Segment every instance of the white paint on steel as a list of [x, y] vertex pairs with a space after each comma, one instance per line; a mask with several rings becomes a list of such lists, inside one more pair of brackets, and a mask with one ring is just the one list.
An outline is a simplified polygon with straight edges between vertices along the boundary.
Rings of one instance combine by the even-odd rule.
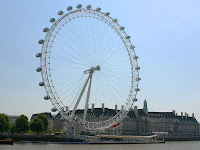
[[83, 118], [83, 122], [85, 122], [88, 109], [89, 102], [90, 92], [92, 80], [92, 76], [93, 72], [92, 70], [89, 75], [90, 80], [88, 89], [87, 94], [87, 98], [86, 99], [84, 113]]
[[[135, 56], [135, 52], [133, 48], [130, 40], [130, 36], [127, 35], [124, 30], [124, 27], [122, 27], [109, 16], [110, 13], [106, 13], [100, 12], [100, 9], [91, 9], [91, 7], [84, 8], [80, 8], [76, 10], [72, 11], [72, 7], [71, 6], [66, 9], [70, 12], [61, 16], [56, 22], [54, 18], [50, 20], [53, 24], [47, 33], [44, 41], [40, 41], [39, 43], [42, 44], [42, 55], [40, 59], [42, 70], [41, 72], [44, 85], [47, 94], [50, 98], [51, 101], [54, 106], [64, 118], [72, 122], [75, 122], [86, 129], [93, 130], [103, 130], [119, 122], [121, 122], [124, 117], [128, 114], [129, 108], [133, 105], [136, 95], [139, 90], [138, 85], [138, 80], [139, 74], [138, 70], [140, 69], [138, 66], [137, 59], [133, 59], [133, 56]], [[57, 34], [62, 28], [66, 24], [72, 20], [76, 18], [80, 18], [82, 17], [88, 17], [99, 20], [106, 24], [115, 31], [122, 41], [123, 42], [128, 54], [130, 62], [132, 75], [131, 82], [130, 91], [127, 99], [124, 105], [124, 109], [119, 111], [116, 115], [109, 119], [104, 121], [98, 122], [94, 122], [84, 121], [80, 118], [75, 116], [74, 114], [76, 110], [82, 96], [80, 93], [79, 98], [80, 97], [77, 101], [75, 106], [72, 112], [70, 110], [62, 111], [65, 106], [59, 97], [54, 86], [53, 81], [51, 77], [50, 66], [50, 57], [51, 49]], [[89, 80], [89, 76], [85, 83], [84, 87], [81, 92], [83, 93]]]

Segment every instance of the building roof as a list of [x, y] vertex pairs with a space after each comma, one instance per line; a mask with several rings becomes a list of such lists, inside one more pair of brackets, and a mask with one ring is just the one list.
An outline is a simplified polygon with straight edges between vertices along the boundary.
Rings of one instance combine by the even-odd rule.
[[53, 118], [51, 113], [49, 112], [42, 112], [44, 113], [40, 113], [34, 114], [32, 115], [30, 120], [32, 120], [36, 117], [38, 116], [36, 115], [42, 114], [46, 115], [48, 119], [52, 119]]
[[138, 109], [138, 115], [141, 116], [147, 116], [144, 111], [143, 109]]
[[172, 112], [148, 112], [148, 116], [150, 117], [163, 118], [176, 118], [176, 115]]
[[[95, 117], [104, 116], [112, 116], [116, 115], [117, 112], [119, 112], [119, 110], [115, 111], [117, 110], [113, 109], [105, 108], [105, 109], [104, 113], [102, 108], [94, 108], [92, 112], [91, 109], [88, 109], [87, 113], [90, 114], [97, 116]], [[136, 115], [133, 109], [131, 110], [130, 110], [128, 114], [127, 115], [127, 116], [132, 118], [136, 118]], [[141, 116], [147, 116], [143, 110], [144, 109], [138, 109], [138, 115]], [[79, 115], [77, 114], [82, 114], [84, 113], [84, 109], [78, 109], [75, 113], [75, 114]]]
[[180, 116], [177, 116], [177, 119], [179, 119], [179, 121], [186, 122], [184, 121], [189, 122], [198, 122], [194, 116], [194, 118], [192, 117], [188, 117], [182, 116], [184, 117]]
[[[94, 108], [93, 110], [89, 109], [88, 108], [87, 114], [94, 115], [96, 117], [105, 116], [109, 116], [109, 117], [114, 116], [118, 113], [116, 112], [119, 112], [119, 110], [115, 111], [117, 110], [113, 109], [105, 108], [105, 109], [104, 113], [102, 108]], [[127, 115], [127, 116], [132, 118], [136, 118], [136, 114], [135, 114], [134, 110], [130, 110], [128, 114]], [[76, 110], [75, 114], [78, 115], [83, 115], [84, 111], [84, 109], [79, 109], [77, 110]], [[142, 109], [138, 109], [138, 115], [141, 116], [146, 116], [146, 115]], [[55, 117], [55, 119], [57, 119], [61, 118], [61, 116], [59, 112]]]
[[[107, 116], [114, 116], [116, 113], [115, 109], [111, 109], [105, 108], [105, 109], [104, 113], [102, 108], [94, 108], [93, 111], [90, 109], [88, 109], [87, 113], [90, 114], [92, 114], [96, 116], [97, 117], [102, 116], [100, 115]], [[84, 109], [80, 109], [76, 110], [75, 114], [83, 114], [84, 113]], [[119, 111], [118, 109], [117, 112]]]
[[183, 117], [175, 115], [173, 112], [148, 112], [148, 116], [151, 118], [165, 118], [174, 119], [178, 119], [180, 121], [194, 122], [198, 122], [197, 121], [195, 118], [196, 117], [191, 117], [187, 116], [189, 117], [181, 116]]

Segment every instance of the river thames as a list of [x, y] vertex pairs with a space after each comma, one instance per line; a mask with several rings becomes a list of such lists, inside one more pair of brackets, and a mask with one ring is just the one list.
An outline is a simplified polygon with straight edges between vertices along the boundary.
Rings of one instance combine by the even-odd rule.
[[180, 142], [167, 142], [163, 144], [119, 144], [111, 145], [113, 144], [107, 145], [97, 145], [79, 144], [38, 144], [20, 143], [16, 143], [13, 145], [0, 145], [0, 150], [200, 150], [200, 141], [182, 141]]

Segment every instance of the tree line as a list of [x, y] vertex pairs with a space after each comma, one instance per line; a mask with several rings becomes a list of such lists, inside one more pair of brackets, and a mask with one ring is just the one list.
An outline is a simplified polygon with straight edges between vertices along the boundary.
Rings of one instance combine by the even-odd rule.
[[24, 115], [19, 116], [13, 124], [11, 125], [9, 121], [9, 117], [5, 114], [0, 114], [0, 133], [6, 132], [17, 133], [25, 133], [29, 131], [30, 131], [34, 132], [38, 134], [39, 133], [47, 132], [49, 123], [48, 120], [47, 116], [43, 114], [38, 114], [36, 118], [32, 119], [34, 120], [30, 122], [28, 121], [28, 117]]

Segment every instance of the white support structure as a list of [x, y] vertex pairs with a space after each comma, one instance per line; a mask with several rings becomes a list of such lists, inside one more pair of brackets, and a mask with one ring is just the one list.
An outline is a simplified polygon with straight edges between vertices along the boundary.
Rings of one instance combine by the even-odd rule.
[[92, 79], [92, 73], [94, 72], [90, 72], [89, 79], [90, 77], [90, 81], [88, 89], [86, 101], [85, 106], [83, 120], [83, 122], [85, 122], [88, 108], [89, 102], [90, 91], [91, 87]]
[[73, 117], [76, 110], [79, 104], [81, 99], [86, 87], [90, 77], [89, 76], [85, 84], [84, 85], [84, 86], [79, 96], [74, 108], [71, 114], [71, 119]]
[[84, 93], [84, 92], [89, 80], [90, 80], [90, 81], [87, 93], [87, 97], [86, 99], [84, 113], [83, 122], [85, 122], [87, 112], [88, 108], [88, 104], [89, 100], [90, 92], [92, 80], [92, 73], [93, 75], [94, 71], [98, 71], [100, 70], [100, 66], [96, 66], [98, 67], [91, 67], [91, 69], [84, 71], [84, 74], [88, 74], [89, 72], [89, 75], [80, 94], [73, 110], [71, 114], [71, 118], [73, 118], [74, 115], [76, 110], [77, 110], [77, 108]]

